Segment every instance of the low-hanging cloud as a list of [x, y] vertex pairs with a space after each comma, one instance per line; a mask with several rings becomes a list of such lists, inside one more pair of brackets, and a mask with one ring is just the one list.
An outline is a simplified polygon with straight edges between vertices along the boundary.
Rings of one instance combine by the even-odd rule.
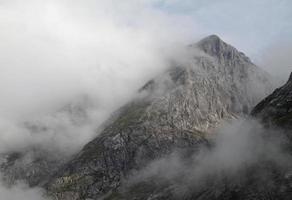
[[[155, 74], [165, 69], [170, 58], [182, 58], [181, 49], [194, 37], [191, 24], [186, 17], [167, 14], [154, 9], [147, 1], [105, 1], [93, 0], [85, 2], [64, 0], [60, 1], [44, 1], [30, 0], [25, 2], [17, 0], [8, 1], [2, 0], [0, 4], [0, 43], [0, 86], [1, 98], [0, 105], [1, 153], [13, 146], [21, 147], [34, 142], [48, 141], [53, 140], [65, 149], [83, 144], [95, 134], [94, 129], [108, 117], [110, 113], [129, 100], [142, 85]], [[66, 116], [66, 112], [55, 113], [67, 104], [74, 103], [74, 99], [81, 99], [85, 96], [94, 104], [85, 112], [89, 112], [88, 123], [84, 123], [84, 126], [76, 126], [71, 121], [70, 116]], [[23, 123], [29, 121], [47, 129], [38, 134], [34, 134]], [[184, 20], [184, 24], [177, 23]]]
[[[172, 184], [178, 195], [184, 195], [194, 191], [211, 187], [211, 185], [204, 184], [210, 184], [210, 180], [216, 185], [216, 181], [230, 180], [235, 185], [237, 180], [242, 180], [247, 177], [244, 173], [253, 166], [259, 169], [263, 169], [260, 166], [267, 162], [269, 166], [275, 166], [288, 174], [291, 173], [292, 157], [286, 148], [288, 143], [284, 135], [281, 130], [271, 130], [265, 129], [259, 122], [249, 119], [237, 119], [224, 125], [215, 132], [214, 143], [211, 148], [202, 149], [186, 159], [180, 152], [174, 152], [170, 155], [154, 161], [140, 171], [133, 172], [129, 179], [125, 182], [128, 187], [147, 180], [155, 180], [159, 182], [164, 182]], [[267, 181], [269, 177], [262, 171], [257, 172], [258, 177]]]
[[9, 187], [4, 185], [0, 182], [0, 189], [1, 199], [10, 200], [20, 200], [18, 199], [27, 200], [50, 200], [44, 196], [44, 192], [42, 189], [38, 188], [30, 188], [24, 183], [22, 183], [20, 182], [15, 185]]
[[[0, 91], [1, 95], [0, 106], [0, 155], [12, 152], [33, 153], [29, 148], [37, 147], [64, 158], [71, 155], [77, 151], [88, 141], [97, 134], [98, 127], [109, 117], [111, 113], [133, 97], [138, 89], [148, 80], [168, 66], [170, 59], [183, 59], [184, 55], [181, 49], [195, 37], [194, 26], [188, 17], [174, 15], [158, 11], [146, 1], [113, 1], [91, 0], [85, 2], [64, 0], [30, 0], [26, 1], [14, 0], [0, 0], [0, 7]], [[0, 182], [0, 196], [8, 200], [25, 199], [42, 199], [42, 189], [30, 189], [23, 183], [8, 188]]]

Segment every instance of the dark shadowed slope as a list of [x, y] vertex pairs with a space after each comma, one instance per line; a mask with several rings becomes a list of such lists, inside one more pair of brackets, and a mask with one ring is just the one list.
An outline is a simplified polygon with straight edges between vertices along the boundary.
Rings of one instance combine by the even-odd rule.
[[275, 90], [272, 94], [267, 97], [261, 102], [252, 110], [252, 114], [253, 116], [261, 118], [265, 123], [269, 123], [271, 125], [275, 125], [286, 129], [290, 129], [291, 131], [292, 125], [292, 72], [286, 84], [279, 88]]

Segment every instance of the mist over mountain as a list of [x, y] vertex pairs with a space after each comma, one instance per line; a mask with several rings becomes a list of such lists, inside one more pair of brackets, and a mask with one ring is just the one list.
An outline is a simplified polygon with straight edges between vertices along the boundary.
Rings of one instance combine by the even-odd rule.
[[91, 0], [84, 2], [73, 0], [26, 0], [0, 0], [0, 182], [0, 199], [11, 200], [206, 200], [290, 200], [292, 196], [291, 92], [292, 74], [288, 77], [291, 72], [291, 2], [286, 0], [258, 2], [248, 0], [244, 2], [222, 1], [187, 1], [133, 0], [117, 1]]
[[[64, 139], [60, 138], [62, 143], [58, 143], [58, 135], [54, 137], [49, 135], [63, 131], [61, 138], [68, 130], [68, 136], [73, 136], [72, 131], [77, 132], [92, 131], [97, 130], [98, 123], [93, 126], [95, 117], [89, 112], [94, 110], [94, 103], [89, 97], [84, 97], [61, 108], [54, 114], [43, 119], [28, 121], [24, 122], [23, 129], [33, 134], [41, 134], [41, 139], [18, 149], [10, 149], [11, 153], [7, 152], [3, 154], [4, 158], [1, 166], [3, 178], [7, 184], [12, 185], [19, 180], [25, 181], [31, 186], [43, 186], [59, 198], [80, 199], [91, 196], [95, 198], [100, 197], [119, 188], [123, 179], [130, 175], [133, 170], [140, 170], [144, 165], [180, 149], [194, 152], [202, 146], [209, 147], [219, 125], [226, 121], [246, 116], [257, 102], [270, 93], [273, 87], [270, 76], [255, 65], [245, 55], [223, 41], [217, 35], [211, 35], [194, 44], [187, 46], [185, 51], [190, 55], [183, 61], [172, 61], [167, 69], [155, 78], [147, 82], [138, 92], [136, 97], [112, 115], [108, 121], [102, 126], [100, 135], [84, 147], [81, 152], [74, 156], [74, 152], [79, 148], [73, 143], [64, 143]], [[57, 141], [49, 144], [46, 139], [42, 146], [43, 137], [51, 137]], [[97, 178], [95, 174], [99, 174]]]
[[[20, 181], [24, 181], [31, 187], [41, 187], [47, 190], [45, 198], [54, 199], [148, 199], [248, 199], [252, 196], [259, 199], [261, 195], [271, 198], [290, 199], [290, 182], [291, 157], [288, 150], [290, 143], [285, 140], [287, 136], [284, 130], [270, 130], [248, 116], [251, 111], [253, 116], [276, 94], [285, 102], [282, 107], [287, 108], [285, 115], [289, 114], [289, 88], [290, 78], [286, 85], [277, 90], [254, 108], [255, 105], [272, 92], [274, 86], [271, 76], [251, 62], [248, 57], [215, 35], [212, 35], [184, 48], [188, 56], [183, 61], [173, 60], [167, 68], [140, 88], [134, 98], [113, 113], [105, 123], [92, 125], [96, 119], [92, 112], [96, 109], [93, 100], [85, 96], [62, 107], [50, 116], [36, 120], [26, 120], [21, 127], [31, 134], [41, 134], [41, 139], [16, 148], [10, 148], [2, 154], [1, 168], [2, 180], [12, 187]], [[74, 136], [73, 132], [89, 131], [98, 136], [83, 147], [79, 153], [75, 153], [80, 147], [72, 141], [58, 143], [58, 137]], [[63, 134], [57, 137], [49, 135], [68, 130], [68, 136]], [[52, 143], [42, 139], [50, 136], [57, 140]], [[266, 117], [258, 117], [259, 122], [263, 119], [267, 121]], [[253, 185], [247, 185], [251, 180]], [[271, 184], [266, 184], [267, 179]], [[270, 194], [266, 193], [270, 189]]]

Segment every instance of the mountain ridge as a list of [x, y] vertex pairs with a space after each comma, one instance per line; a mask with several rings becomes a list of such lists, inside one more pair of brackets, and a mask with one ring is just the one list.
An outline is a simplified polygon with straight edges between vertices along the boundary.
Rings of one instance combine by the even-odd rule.
[[219, 36], [213, 34], [213, 35], [208, 36], [199, 41], [196, 45], [197, 46], [206, 53], [212, 56], [214, 56], [218, 58], [219, 60], [228, 59], [235, 59], [233, 58], [239, 59], [240, 56], [244, 61], [252, 63], [251, 62], [251, 60], [243, 53], [237, 50], [237, 49], [223, 41]]
[[[228, 120], [240, 115], [246, 115], [258, 101], [270, 92], [271, 87], [265, 73], [260, 70], [233, 47], [225, 43], [219, 52], [215, 51], [216, 55], [194, 57], [187, 66], [174, 66], [156, 78], [152, 79], [141, 88], [140, 93], [144, 93], [143, 96], [125, 105], [114, 120], [106, 126], [102, 133], [89, 143], [48, 182], [47, 187], [50, 193], [58, 199], [73, 199], [100, 198], [118, 189], [132, 170], [138, 170], [153, 160], [170, 154], [174, 150], [183, 151], [197, 151], [200, 147], [210, 145], [206, 136], [224, 120]], [[209, 43], [216, 45], [210, 38], [204, 41], [207, 47], [207, 52], [217, 48], [209, 47]], [[250, 85], [255, 83], [259, 86], [260, 90], [253, 91]], [[233, 51], [230, 55], [223, 50], [227, 50]]]

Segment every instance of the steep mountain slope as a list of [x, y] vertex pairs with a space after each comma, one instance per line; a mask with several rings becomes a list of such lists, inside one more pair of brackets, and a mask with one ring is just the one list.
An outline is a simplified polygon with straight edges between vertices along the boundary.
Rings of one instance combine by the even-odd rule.
[[[272, 87], [269, 81], [269, 76], [252, 63], [245, 55], [226, 43], [216, 36], [212, 35], [187, 48], [194, 53], [192, 59], [184, 66], [175, 65], [163, 74], [148, 82], [140, 91], [139, 97], [120, 109], [117, 114], [99, 136], [84, 147], [82, 151], [63, 167], [59, 171], [49, 182], [47, 186], [49, 193], [57, 199], [95, 199], [101, 197], [105, 197], [109, 199], [115, 199], [114, 193], [133, 170], [138, 170], [151, 161], [169, 154], [175, 149], [187, 156], [202, 146], [209, 146], [208, 136], [219, 123], [237, 116], [247, 114], [258, 101], [269, 93]], [[170, 199], [166, 195], [158, 199]], [[143, 194], [139, 199], [148, 199]]]
[[[183, 164], [179, 164], [179, 168], [176, 168], [176, 178], [162, 176], [154, 177], [155, 173], [149, 175], [143, 178], [138, 178], [139, 181], [127, 185], [110, 195], [107, 199], [123, 200], [136, 199], [155, 199], [159, 200], [163, 199], [186, 200], [207, 200], [211, 199], [218, 200], [288, 200], [292, 198], [292, 145], [291, 134], [292, 120], [291, 109], [292, 73], [287, 83], [281, 87], [277, 89], [270, 95], [263, 100], [252, 110], [251, 114], [262, 122], [267, 128], [262, 127], [258, 128], [253, 127], [252, 124], [246, 123], [245, 125], [252, 127], [252, 134], [250, 139], [256, 141], [254, 145], [263, 151], [259, 154], [256, 150], [258, 148], [253, 149], [251, 153], [259, 155], [252, 163], [244, 162], [244, 165], [238, 168], [235, 175], [232, 170], [226, 171], [222, 170], [217, 173], [204, 177], [204, 179], [196, 179], [192, 181], [185, 181], [193, 176], [193, 172], [196, 168], [196, 165], [187, 166]], [[171, 167], [173, 164], [171, 159], [166, 159], [163, 166], [166, 172], [160, 172], [167, 174], [167, 161]], [[265, 147], [260, 147], [263, 141]], [[177, 169], [183, 168], [183, 173]], [[277, 153], [273, 150], [279, 148]], [[191, 160], [195, 158], [188, 158], [185, 160]], [[155, 170], [153, 166], [149, 169]], [[182, 162], [182, 159], [175, 162]], [[248, 145], [251, 149], [253, 145]], [[156, 164], [156, 169], [160, 166]], [[220, 169], [220, 164], [216, 167]], [[259, 135], [261, 139], [257, 140]], [[246, 158], [240, 158], [244, 161]], [[247, 142], [252, 144], [252, 141]], [[244, 130], [246, 128], [240, 127]]]
[[291, 131], [292, 125], [292, 72], [286, 84], [279, 88], [275, 90], [272, 94], [267, 97], [256, 106], [252, 111], [252, 115], [256, 117], [261, 118], [264, 123], [267, 123], [271, 125], [275, 125], [282, 128], [286, 129], [287, 131]]

